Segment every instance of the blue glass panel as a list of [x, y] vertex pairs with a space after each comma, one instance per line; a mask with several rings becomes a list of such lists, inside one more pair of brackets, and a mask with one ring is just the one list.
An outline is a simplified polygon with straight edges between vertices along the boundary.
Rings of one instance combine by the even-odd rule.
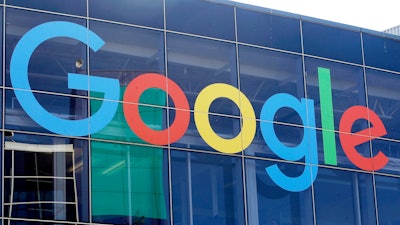
[[[211, 84], [220, 83], [228, 84], [237, 87], [236, 56], [235, 46], [234, 44], [208, 40], [180, 35], [170, 34], [167, 36], [168, 54], [168, 77], [178, 84], [185, 94], [189, 101], [190, 109], [194, 109], [194, 104], [198, 94], [206, 87]], [[227, 109], [215, 107], [212, 112], [219, 113], [226, 113], [231, 115], [240, 116], [239, 112], [237, 111], [237, 107], [233, 107], [233, 103], [227, 99], [220, 99], [219, 104], [231, 106], [231, 112], [227, 112]]]
[[388, 157], [389, 161], [388, 162], [384, 168], [378, 171], [379, 172], [393, 174], [400, 175], [400, 143], [391, 141], [378, 139], [374, 139], [373, 141], [372, 139], [372, 152], [374, 156], [378, 154], [380, 152], [384, 154]]
[[329, 58], [339, 60], [355, 63], [362, 64], [362, 59], [361, 40], [360, 33], [352, 31], [341, 29], [303, 21], [302, 26], [303, 31], [304, 49], [305, 54], [307, 54]]
[[[0, 7], [0, 18], [1, 16], [0, 21], [2, 25], [3, 23], [3, 7]], [[3, 84], [4, 74], [3, 72], [0, 78], [0, 85], [2, 85]], [[3, 42], [3, 29], [0, 29], [1, 30], [0, 33], [1, 37], [0, 39], [2, 44]], [[1, 54], [0, 59], [2, 63], [3, 61], [3, 54]], [[0, 69], [2, 69], [4, 65], [1, 63]], [[3, 53], [3, 47], [1, 47], [2, 51]], [[1, 2], [3, 2], [2, 0]]]
[[167, 152], [162, 148], [151, 147], [92, 141], [91, 144], [91, 185], [92, 217], [94, 222], [105, 224], [132, 224], [155, 225], [165, 225], [169, 224], [169, 210], [168, 173]]
[[172, 151], [171, 157], [172, 163], [172, 191], [174, 224], [186, 224], [201, 225], [208, 224], [231, 225], [240, 225], [245, 224], [244, 219], [244, 203], [243, 198], [242, 167], [241, 158], [228, 156], [206, 154], [180, 151]]
[[[313, 224], [312, 208], [311, 188], [300, 192], [289, 192], [281, 188], [274, 183], [266, 173], [265, 168], [277, 163], [267, 161], [246, 159], [246, 188], [248, 207], [248, 217], [249, 225], [270, 224], [276, 225], [281, 224], [289, 224], [304, 225]], [[302, 173], [304, 166], [285, 163], [278, 163], [279, 168], [287, 175], [295, 177]]]
[[[60, 118], [71, 120], [78, 120], [87, 118], [88, 113], [87, 106], [88, 108], [88, 103], [87, 99], [83, 99], [71, 97], [43, 94], [34, 93], [34, 95], [43, 108], [52, 114]], [[50, 133], [50, 132], [39, 125], [31, 119], [20, 105], [15, 95], [13, 90], [7, 90], [5, 94], [5, 123], [7, 129], [11, 129], [37, 132]], [[89, 129], [89, 124], [87, 124], [87, 129]]]
[[[1, 134], [0, 141], [1, 142], [0, 151], [3, 153], [0, 156], [0, 173], [3, 174], [3, 162], [4, 148], [3, 137], [3, 133], [0, 133]], [[4, 182], [3, 184], [4, 178], [3, 180], [4, 176], [2, 174], [0, 184], [0, 189], [3, 194], [3, 188]], [[11, 133], [7, 131], [4, 131], [4, 137], [7, 138], [9, 136], [11, 136]], [[1, 210], [0, 215], [1, 217], [3, 214], [3, 210]], [[4, 202], [3, 201], [2, 198], [4, 197], [0, 196], [0, 201]], [[3, 111], [2, 109], [1, 111]]]
[[235, 40], [234, 21], [234, 12], [233, 7], [197, 0], [168, 0], [166, 3], [166, 17], [167, 29], [170, 30], [218, 38], [230, 40]]
[[136, 1], [128, 0], [115, 0], [111, 1], [105, 0], [89, 0], [89, 15], [90, 17], [121, 22], [145, 26], [160, 28], [164, 28], [163, 5], [163, 0], [134, 0]]
[[[293, 126], [275, 123], [274, 126], [274, 131], [276, 136], [279, 140], [283, 144], [287, 146], [295, 146], [299, 145], [302, 141], [304, 136], [304, 127]], [[257, 121], [257, 125], [256, 134], [252, 143], [246, 150], [245, 153], [247, 155], [265, 158], [280, 159], [268, 145], [262, 135], [260, 128], [260, 121]], [[267, 139], [275, 134], [266, 134]], [[304, 158], [298, 161], [300, 162], [304, 162]], [[264, 121], [261, 123], [270, 123]], [[278, 150], [280, 149], [275, 149]]]
[[[321, 118], [320, 97], [320, 93], [318, 74], [318, 68], [320, 67], [325, 68], [330, 70], [331, 86], [332, 90], [322, 89], [322, 91], [332, 95], [334, 124], [335, 130], [338, 130], [341, 117], [344, 112], [349, 108], [356, 105], [366, 106], [366, 98], [363, 71], [362, 67], [353, 66], [321, 60], [309, 58], [305, 58], [305, 63], [307, 78], [306, 76], [307, 92], [307, 98], [314, 99], [316, 123], [317, 127], [322, 127]], [[354, 132], [367, 128], [367, 124], [365, 120], [356, 121], [354, 127], [353, 125]], [[365, 111], [365, 115], [367, 115], [367, 111]]]
[[[282, 93], [287, 93], [293, 95], [299, 99], [304, 97], [304, 90], [303, 73], [301, 56], [255, 48], [242, 46], [239, 46], [240, 80], [241, 91], [245, 94], [252, 104], [254, 108], [257, 118], [260, 118], [261, 109], [267, 99], [275, 94]], [[283, 108], [276, 113], [275, 121], [298, 124], [302, 124], [301, 120], [293, 110]]]
[[[239, 118], [222, 116], [210, 114], [208, 115], [211, 127], [217, 136], [226, 139], [231, 139], [236, 137], [241, 131], [241, 122]], [[171, 146], [181, 148], [187, 148], [192, 149], [214, 151], [218, 151], [210, 146], [200, 135], [194, 119], [194, 114], [192, 111], [190, 114], [190, 120], [188, 128], [183, 137], [176, 142], [172, 143], [171, 142]], [[170, 119], [170, 123], [174, 122], [181, 123], [178, 117], [176, 121], [175, 118], [176, 110], [170, 110], [169, 113]]]
[[[12, 212], [10, 217], [17, 218], [41, 219], [46, 220], [50, 220], [73, 221], [77, 221], [74, 218], [76, 213], [74, 205], [67, 205], [56, 203], [40, 203], [36, 204], [20, 204], [13, 206]], [[66, 218], [59, 219], [60, 216], [64, 217]], [[34, 209], [41, 209], [39, 210], [32, 210]]]
[[121, 93], [126, 88], [135, 77], [147, 73], [152, 73], [165, 74], [164, 59], [164, 37], [162, 32], [148, 30], [126, 26], [99, 22], [90, 22], [90, 29], [96, 33], [105, 41], [105, 45], [97, 52], [90, 51], [90, 58], [91, 74], [97, 76], [118, 79], [121, 86]]
[[24, 7], [37, 9], [50, 11], [63, 13], [72, 14], [83, 16], [86, 16], [87, 9], [86, 0], [73, 0], [75, 1], [61, 0], [56, 1], [48, 0], [32, 0], [28, 1], [22, 0], [7, 0], [7, 5], [11, 5]]
[[317, 224], [323, 225], [340, 224], [376, 224], [375, 207], [372, 175], [368, 174], [320, 168], [318, 176], [314, 184], [316, 219]]
[[[5, 176], [5, 203], [20, 203], [6, 209], [6, 212], [17, 218], [28, 218], [32, 219], [37, 218], [43, 219], [77, 221], [77, 216], [81, 222], [89, 222], [89, 179], [88, 142], [84, 140], [65, 138], [22, 134], [14, 132], [13, 135], [5, 138], [5, 148], [4, 152], [5, 162], [4, 166]], [[33, 205], [39, 201], [46, 201], [48, 204], [40, 203]], [[79, 208], [76, 209], [75, 201]], [[51, 202], [58, 202], [56, 205]]]
[[[54, 225], [54, 222], [45, 222], [38, 220], [40, 221], [24, 221], [16, 219], [11, 219], [9, 220], [4, 220], [4, 224], [17, 225]], [[57, 222], [58, 225], [66, 225], [70, 224], [68, 222], [64, 223], [60, 222]], [[5, 208], [7, 208], [6, 206]]]
[[238, 8], [236, 13], [237, 17], [237, 25], [238, 41], [251, 44], [297, 52], [301, 52], [300, 22], [296, 19], [283, 17], [264, 13], [247, 10]]
[[[30, 60], [28, 74], [30, 85], [33, 90], [49, 91], [67, 94], [82, 95], [87, 95], [86, 91], [73, 90], [68, 88], [67, 73], [87, 74], [86, 57], [86, 45], [76, 40], [68, 38], [55, 38], [47, 41], [40, 45], [35, 51]], [[10, 62], [15, 46], [22, 36], [31, 29], [46, 22], [55, 21], [66, 21], [85, 26], [86, 21], [82, 19], [76, 19], [46, 14], [8, 8], [6, 12], [6, 18], [7, 22], [6, 29], [6, 63], [7, 67], [6, 80], [6, 86], [11, 86], [9, 71]], [[83, 62], [82, 67], [76, 67], [78, 60]]]
[[[340, 140], [339, 133], [334, 132], [334, 140], [336, 145], [334, 146], [333, 147], [335, 151], [334, 154], [337, 160], [337, 165], [334, 166], [349, 168], [354, 169], [359, 169], [353, 162], [349, 160], [344, 151]], [[325, 162], [325, 157], [330, 155], [329, 154], [329, 153], [324, 152], [324, 145], [323, 147], [324, 142], [321, 130], [317, 130], [317, 139], [318, 153], [319, 163], [323, 165], [323, 164], [327, 164], [329, 163]], [[366, 142], [356, 146], [355, 148], [358, 153], [363, 156], [369, 158], [371, 157], [371, 153], [370, 142]], [[334, 131], [327, 131], [328, 133], [332, 133]]]
[[400, 84], [400, 78], [398, 74], [395, 74], [368, 69], [367, 68], [366, 73], [368, 100], [369, 107], [377, 114], [384, 124], [388, 134], [383, 137], [400, 140], [400, 113], [399, 109], [400, 105], [400, 97], [398, 93], [399, 88]]
[[377, 207], [379, 219], [379, 224], [384, 225], [399, 224], [398, 209], [400, 206], [400, 179], [397, 177], [391, 177], [381, 176], [375, 175], [376, 194], [377, 200]]
[[399, 71], [400, 73], [400, 64], [398, 63], [400, 60], [400, 41], [388, 38], [379, 37], [364, 33], [363, 34], [363, 40], [365, 63], [366, 65], [384, 69], [388, 70]]

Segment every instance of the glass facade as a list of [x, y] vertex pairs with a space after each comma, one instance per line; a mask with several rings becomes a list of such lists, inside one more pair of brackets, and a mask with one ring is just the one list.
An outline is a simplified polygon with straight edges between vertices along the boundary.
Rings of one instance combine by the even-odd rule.
[[219, 225], [341, 225], [351, 224], [395, 225], [400, 223], [400, 143], [400, 38], [348, 26], [255, 7], [202, 0], [106, 0], [42, 1], [7, 0], [0, 2], [2, 79], [0, 79], [1, 131], [0, 179], [1, 225], [44, 224]]

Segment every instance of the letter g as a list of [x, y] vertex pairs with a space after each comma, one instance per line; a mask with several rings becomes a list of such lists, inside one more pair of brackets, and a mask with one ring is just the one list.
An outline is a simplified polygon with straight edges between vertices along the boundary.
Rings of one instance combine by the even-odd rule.
[[42, 43], [52, 38], [61, 37], [65, 37], [78, 40], [89, 46], [95, 52], [104, 45], [104, 41], [93, 32], [80, 25], [68, 22], [56, 21], [42, 24], [28, 31], [19, 41], [13, 53], [10, 64], [10, 73], [11, 83], [14, 89], [15, 94], [21, 106], [31, 118], [41, 126], [52, 132], [63, 135], [74, 136], [83, 136], [97, 132], [106, 126], [112, 119], [117, 109], [119, 97], [120, 88], [118, 79], [114, 79], [92, 76], [70, 73], [68, 73], [68, 88], [75, 89], [92, 91], [105, 93], [103, 98], [111, 101], [103, 101], [101, 108], [91, 117], [79, 120], [70, 120], [60, 118], [50, 113], [40, 105], [31, 91], [31, 89], [28, 78], [28, 66], [30, 58], [37, 47]]

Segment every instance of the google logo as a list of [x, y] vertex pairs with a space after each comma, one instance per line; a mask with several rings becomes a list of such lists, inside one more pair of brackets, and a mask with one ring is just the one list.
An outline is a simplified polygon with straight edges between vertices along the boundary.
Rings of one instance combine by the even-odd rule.
[[[55, 133], [70, 136], [84, 136], [98, 132], [106, 126], [113, 118], [117, 110], [120, 91], [120, 85], [117, 79], [68, 73], [68, 88], [103, 93], [105, 99], [98, 111], [88, 118], [77, 120], [71, 120], [60, 118], [50, 113], [40, 105], [32, 93], [28, 78], [28, 67], [30, 58], [37, 47], [42, 43], [52, 38], [63, 37], [75, 39], [87, 45], [95, 52], [105, 44], [103, 40], [93, 32], [82, 26], [68, 22], [56, 21], [39, 25], [30, 30], [20, 39], [13, 52], [10, 64], [10, 78], [16, 96], [22, 107], [31, 118], [41, 126]], [[296, 192], [309, 188], [316, 178], [318, 171], [318, 161], [314, 101], [306, 98], [298, 99], [290, 94], [278, 93], [266, 100], [261, 110], [260, 117], [260, 123], [261, 133], [266, 144], [276, 155], [285, 160], [295, 161], [304, 159], [305, 164], [303, 173], [296, 177], [290, 177], [284, 174], [276, 164], [266, 168], [266, 173], [278, 185], [285, 190]], [[187, 98], [181, 88], [172, 80], [162, 75], [153, 73], [147, 73], [134, 78], [127, 87], [123, 99], [124, 103], [123, 107], [124, 115], [129, 126], [136, 135], [148, 143], [156, 145], [166, 145], [176, 142], [186, 133], [190, 120], [190, 110]], [[253, 141], [256, 130], [256, 119], [254, 110], [248, 98], [237, 88], [227, 84], [215, 83], [206, 87], [198, 94], [194, 107], [194, 119], [198, 132], [207, 144], [219, 152], [232, 154], [240, 152], [247, 148]], [[366, 171], [374, 171], [384, 168], [389, 161], [388, 157], [381, 152], [370, 158], [362, 155], [356, 150], [356, 146], [387, 134], [384, 124], [375, 112], [363, 106], [352, 106], [343, 113], [339, 125], [339, 138], [345, 154], [354, 165]], [[139, 112], [139, 105], [129, 103], [138, 103], [141, 95], [150, 88], [160, 89], [167, 93], [174, 103], [176, 110], [175, 120], [166, 130], [154, 130], [144, 123]], [[323, 132], [324, 163], [330, 165], [337, 165], [336, 146], [334, 132], [334, 124], [330, 70], [326, 68], [318, 68], [318, 78], [320, 93], [321, 116]], [[227, 98], [237, 105], [243, 118], [241, 131], [236, 137], [229, 139], [219, 136], [211, 127], [208, 114], [211, 105], [217, 98]], [[273, 121], [275, 114], [282, 108], [289, 108], [295, 111], [302, 121], [304, 128], [303, 140], [296, 146], [287, 146], [278, 139], [272, 123], [261, 121]], [[370, 121], [371, 127], [351, 134], [353, 124], [359, 119]]]

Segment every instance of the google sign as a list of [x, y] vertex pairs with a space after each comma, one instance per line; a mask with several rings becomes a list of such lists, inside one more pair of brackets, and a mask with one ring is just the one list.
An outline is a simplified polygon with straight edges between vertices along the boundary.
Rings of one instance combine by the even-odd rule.
[[[33, 28], [22, 37], [15, 48], [10, 62], [10, 75], [15, 94], [22, 107], [31, 118], [41, 126], [55, 133], [70, 136], [83, 136], [96, 133], [105, 127], [113, 118], [117, 110], [120, 91], [120, 85], [117, 79], [68, 73], [68, 88], [104, 93], [104, 97], [108, 101], [103, 101], [101, 107], [93, 116], [80, 120], [71, 120], [60, 118], [50, 113], [41, 106], [32, 93], [28, 78], [28, 67], [30, 58], [37, 47], [42, 43], [52, 38], [65, 37], [78, 40], [89, 46], [93, 51], [97, 51], [104, 45], [104, 41], [93, 32], [82, 26], [68, 22], [55, 21], [42, 24]], [[126, 120], [130, 128], [138, 137], [151, 144], [158, 145], [167, 145], [178, 141], [185, 133], [188, 127], [190, 119], [190, 110], [187, 98], [181, 88], [172, 80], [162, 75], [153, 73], [147, 73], [134, 78], [127, 87], [123, 99], [124, 103], [123, 108]], [[209, 146], [222, 153], [235, 153], [243, 151], [252, 143], [256, 130], [256, 120], [254, 110], [248, 98], [237, 88], [227, 84], [217, 83], [205, 87], [198, 95], [194, 107], [194, 118], [199, 134]], [[272, 123], [260, 122], [261, 131], [264, 141], [276, 155], [285, 160], [296, 161], [304, 158], [305, 165], [303, 173], [296, 177], [290, 177], [284, 174], [276, 164], [266, 168], [266, 172], [276, 184], [286, 190], [295, 192], [304, 190], [310, 187], [317, 177], [318, 169], [318, 161], [314, 103], [313, 99], [298, 99], [290, 94], [280, 93], [272, 96], [264, 102], [260, 115], [260, 121], [272, 121], [277, 111], [285, 107], [290, 108], [298, 114], [304, 126], [304, 133], [302, 141], [296, 146], [287, 146], [278, 139]], [[353, 164], [361, 169], [368, 171], [375, 171], [385, 167], [389, 159], [381, 152], [371, 158], [363, 156], [356, 150], [356, 146], [385, 135], [387, 130], [375, 112], [363, 106], [352, 106], [344, 112], [339, 124], [339, 136], [342, 147], [346, 155]], [[166, 130], [153, 130], [144, 123], [140, 116], [138, 104], [128, 104], [138, 102], [142, 93], [151, 87], [163, 90], [169, 95], [177, 109], [174, 122]], [[330, 74], [330, 70], [326, 68], [318, 68], [318, 74], [320, 94], [321, 116], [323, 131], [323, 143], [325, 164], [337, 166], [336, 146], [334, 132], [334, 123]], [[211, 127], [208, 114], [211, 105], [217, 98], [226, 98], [237, 104], [243, 118], [241, 131], [236, 137], [229, 139], [219, 136]], [[371, 127], [355, 133], [351, 133], [353, 124], [360, 119], [366, 120], [371, 123]], [[86, 128], [90, 118], [90, 129]]]

